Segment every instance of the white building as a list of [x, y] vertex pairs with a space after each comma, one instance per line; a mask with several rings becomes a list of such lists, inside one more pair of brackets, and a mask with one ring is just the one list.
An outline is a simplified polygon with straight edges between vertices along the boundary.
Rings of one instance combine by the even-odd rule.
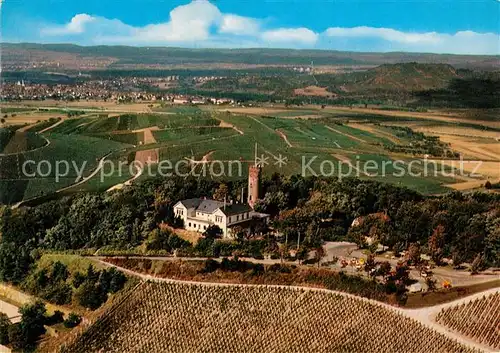
[[222, 231], [225, 238], [231, 238], [231, 228], [235, 226], [239, 226], [244, 228], [248, 227], [250, 223], [256, 219], [266, 222], [269, 216], [261, 213], [254, 212], [249, 205], [237, 204], [227, 204], [215, 200], [199, 199], [188, 199], [177, 202], [174, 207], [174, 211], [175, 215], [183, 219], [185, 229], [202, 233], [212, 225], [217, 225]]

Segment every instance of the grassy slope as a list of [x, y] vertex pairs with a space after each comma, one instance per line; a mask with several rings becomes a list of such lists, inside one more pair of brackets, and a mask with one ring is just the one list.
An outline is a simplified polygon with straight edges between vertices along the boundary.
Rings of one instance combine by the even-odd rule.
[[[127, 156], [137, 150], [159, 148], [161, 161], [166, 159], [174, 163], [187, 157], [199, 160], [211, 151], [211, 159], [223, 161], [229, 177], [246, 177], [248, 163], [253, 163], [255, 143], [258, 142], [258, 154], [268, 158], [264, 173], [269, 174], [276, 172], [287, 174], [301, 173], [303, 164], [313, 159], [310, 167], [319, 174], [323, 162], [323, 173], [337, 177], [341, 170], [343, 174], [349, 171], [348, 165], [339, 162], [349, 159], [360, 171], [352, 168], [351, 175], [399, 184], [427, 193], [438, 193], [447, 190], [439, 185], [453, 182], [450, 178], [396, 177], [390, 174], [395, 169], [387, 168], [388, 175], [366, 176], [362, 170], [369, 159], [379, 163], [392, 161], [380, 145], [391, 143], [385, 137], [344, 125], [333, 124], [335, 118], [328, 117], [308, 120], [236, 115], [221, 115], [224, 121], [237, 127], [243, 134], [229, 128], [218, 127], [219, 121], [204, 113], [184, 114], [160, 115], [145, 114], [106, 118], [81, 118], [69, 119], [53, 129], [48, 137], [53, 143], [46, 148], [22, 156], [22, 160], [0, 159], [0, 163], [6, 166], [1, 173], [0, 189], [4, 190], [1, 201], [10, 203], [54, 191], [75, 182], [76, 176], [72, 173], [55, 184], [54, 176], [29, 180], [19, 180], [19, 167], [26, 157], [36, 160], [47, 159], [53, 164], [56, 160], [67, 159], [74, 160], [79, 164], [87, 160], [86, 175], [97, 166], [98, 160], [107, 153], [116, 151], [108, 158], [116, 163], [127, 160]], [[86, 183], [71, 190], [103, 190], [133, 177], [126, 167], [101, 182], [99, 174]], [[153, 131], [158, 144], [142, 145], [143, 132], [134, 133], [125, 131], [160, 125], [165, 130]], [[286, 165], [278, 166], [275, 158], [281, 155], [287, 158]], [[240, 161], [241, 173], [236, 163], [229, 176], [229, 161]], [[285, 134], [293, 147], [289, 147], [277, 130]], [[196, 170], [201, 172], [201, 165]], [[306, 175], [311, 175], [306, 168]], [[126, 152], [118, 152], [126, 148]]]
[[[79, 168], [84, 167], [84, 176], [88, 174], [97, 167], [100, 158], [111, 152], [122, 149], [125, 145], [117, 142], [90, 137], [74, 135], [64, 135], [52, 133], [46, 136], [52, 143], [47, 147], [15, 156], [0, 157], [0, 165], [5, 165], [5, 173], [0, 174], [0, 179], [4, 179], [0, 185], [2, 189], [2, 197], [10, 201], [10, 203], [47, 194], [74, 183], [77, 177], [75, 170], [71, 167], [68, 174], [56, 182], [55, 175], [55, 166], [57, 161], [67, 161], [71, 164], [75, 163]], [[43, 160], [47, 161], [52, 167], [52, 172], [45, 177], [39, 176], [33, 177], [23, 176], [22, 167], [25, 161], [33, 161], [37, 163]], [[33, 164], [28, 164], [26, 170], [28, 175], [34, 173]], [[44, 175], [47, 169], [42, 169]]]

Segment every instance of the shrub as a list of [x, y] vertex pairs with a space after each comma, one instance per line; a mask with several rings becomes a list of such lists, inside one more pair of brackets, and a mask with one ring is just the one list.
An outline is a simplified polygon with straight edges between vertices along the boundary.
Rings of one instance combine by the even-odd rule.
[[58, 310], [56, 310], [53, 315], [52, 315], [46, 319], [46, 324], [50, 326], [53, 325], [60, 323], [64, 321], [64, 313]]
[[66, 320], [64, 320], [64, 326], [67, 328], [73, 328], [77, 326], [81, 323], [82, 319], [78, 314], [71, 312]]
[[8, 336], [9, 327], [11, 326], [11, 322], [8, 317], [5, 313], [0, 313], [0, 343], [1, 345], [5, 345], [9, 344], [9, 334]]
[[75, 295], [79, 304], [84, 307], [89, 309], [94, 310], [100, 307], [107, 299], [107, 294], [100, 285], [97, 285], [96, 283], [89, 280], [86, 280], [78, 289]]

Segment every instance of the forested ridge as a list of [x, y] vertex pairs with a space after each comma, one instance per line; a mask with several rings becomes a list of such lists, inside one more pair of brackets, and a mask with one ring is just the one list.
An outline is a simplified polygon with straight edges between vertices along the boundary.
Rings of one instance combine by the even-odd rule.
[[[455, 264], [475, 261], [478, 257], [483, 267], [500, 265], [500, 195], [482, 193], [466, 194], [454, 192], [442, 197], [425, 197], [411, 190], [377, 182], [352, 179], [341, 180], [275, 175], [263, 181], [262, 198], [256, 208], [273, 216], [272, 226], [280, 233], [287, 236], [288, 241], [293, 242], [299, 234], [312, 246], [333, 240], [354, 240], [364, 247], [364, 237], [368, 236], [397, 252], [405, 250], [413, 244], [418, 244], [424, 253], [428, 253], [438, 262], [445, 257], [452, 257]], [[222, 185], [215, 181], [191, 178], [152, 179], [113, 193], [85, 193], [52, 201], [30, 208], [13, 209], [4, 207], [0, 212], [0, 280], [19, 284], [27, 275], [41, 251], [111, 248], [121, 250], [131, 249], [145, 243], [149, 248], [170, 251], [189, 248], [190, 244], [171, 234], [166, 234], [158, 229], [160, 224], [179, 225], [173, 214], [172, 207], [180, 199], [211, 196], [222, 188], [230, 199], [236, 200], [245, 181], [229, 182]], [[185, 252], [213, 255], [212, 251], [222, 245], [206, 241]], [[356, 227], [351, 227], [354, 218], [383, 213], [385, 217], [364, 217], [365, 221]], [[260, 248], [254, 249], [258, 240], [247, 239], [243, 247], [258, 253]]]

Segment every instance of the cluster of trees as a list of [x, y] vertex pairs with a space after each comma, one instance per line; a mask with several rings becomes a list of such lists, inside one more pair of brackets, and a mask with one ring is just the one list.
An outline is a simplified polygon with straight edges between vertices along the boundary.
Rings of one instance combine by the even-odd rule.
[[21, 322], [13, 324], [5, 314], [0, 312], [0, 344], [12, 347], [16, 351], [33, 351], [37, 342], [46, 331], [45, 326], [51, 326], [57, 324], [63, 323], [65, 327], [70, 328], [77, 326], [81, 321], [81, 317], [77, 314], [71, 312], [65, 320], [64, 315], [61, 311], [55, 311], [53, 315], [48, 315], [44, 302], [38, 301], [32, 304], [28, 304], [20, 308]]
[[417, 155], [422, 155], [426, 154], [437, 157], [442, 157], [455, 158], [459, 157], [459, 153], [452, 151], [448, 145], [440, 141], [438, 136], [427, 136], [420, 132], [416, 132], [409, 127], [391, 126], [387, 126], [395, 131], [397, 136], [410, 140], [410, 145], [389, 145], [383, 146], [390, 151], [406, 153]]
[[[500, 257], [500, 195], [477, 193], [467, 195], [455, 192], [443, 197], [425, 197], [409, 189], [372, 181], [294, 176], [287, 177], [276, 174], [263, 180], [261, 196], [255, 210], [271, 214], [274, 220], [272, 225], [289, 244], [308, 245], [313, 248], [325, 240], [359, 239], [360, 246], [363, 238], [352, 231], [348, 234], [352, 221], [358, 217], [381, 212], [387, 214], [387, 222], [365, 222], [357, 233], [370, 236], [380, 243], [397, 252], [405, 250], [413, 243], [419, 243], [425, 253], [437, 247], [444, 257], [454, 256], [457, 261], [470, 262], [480, 255], [486, 266], [498, 266]], [[220, 186], [219, 182], [206, 179], [172, 177], [168, 179], [152, 179], [111, 194], [81, 194], [44, 203], [30, 208], [0, 208], [0, 280], [20, 283], [33, 266], [37, 249], [58, 250], [111, 248], [121, 250], [133, 250], [144, 243], [151, 249], [168, 250], [188, 248], [188, 244], [174, 236], [155, 230], [163, 223], [180, 226], [173, 212], [173, 206], [178, 200], [215, 195]], [[197, 253], [209, 255], [209, 251], [227, 251], [210, 236], [194, 248]], [[238, 200], [240, 189], [246, 185], [245, 180], [225, 182], [227, 200]], [[273, 244], [254, 242], [243, 234], [240, 244], [248, 253], [257, 253], [254, 247], [262, 248]]]
[[415, 104], [427, 106], [463, 108], [473, 108], [488, 109], [500, 107], [500, 79], [497, 74], [493, 73], [490, 77], [471, 77], [463, 79], [459, 78], [452, 80], [447, 88], [443, 89], [428, 90], [415, 93], [418, 100]]
[[108, 293], [115, 293], [123, 288], [127, 280], [126, 276], [121, 272], [114, 268], [97, 270], [90, 264], [85, 273], [77, 272], [71, 274], [68, 270], [67, 266], [58, 261], [45, 267], [33, 270], [26, 279], [22, 282], [21, 287], [28, 292], [33, 294], [50, 302], [60, 305], [70, 304], [73, 300], [81, 306], [93, 310], [98, 308], [107, 301]]
[[[154, 273], [157, 277], [175, 278], [183, 280], [214, 282], [227, 281], [233, 283], [269, 285], [285, 285], [319, 287], [346, 292], [369, 298], [387, 302], [392, 300], [394, 291], [386, 289], [386, 284], [359, 275], [353, 276], [323, 268], [306, 267], [284, 264], [263, 265], [235, 258], [224, 258], [220, 261], [209, 259], [203, 262], [199, 261], [164, 261], [136, 258], [108, 258], [106, 261], [131, 270], [147, 274]], [[155, 264], [161, 261], [161, 267]]]
[[[287, 236], [289, 242], [308, 241], [312, 244], [326, 240], [354, 240], [362, 247], [366, 246], [366, 236], [398, 253], [408, 249], [411, 244], [420, 244], [423, 253], [440, 255], [436, 259], [445, 257], [454, 259], [455, 266], [465, 262], [471, 263], [479, 256], [484, 267], [500, 265], [500, 196], [496, 194], [475, 193], [467, 194], [452, 192], [442, 197], [425, 197], [415, 192], [388, 184], [350, 179], [339, 181], [319, 179], [295, 179], [276, 176], [264, 183], [264, 198], [258, 203], [258, 210], [276, 215], [275, 228]], [[360, 226], [351, 227], [352, 221], [359, 217], [363, 217]], [[385, 217], [365, 217], [376, 213], [385, 215]]]

